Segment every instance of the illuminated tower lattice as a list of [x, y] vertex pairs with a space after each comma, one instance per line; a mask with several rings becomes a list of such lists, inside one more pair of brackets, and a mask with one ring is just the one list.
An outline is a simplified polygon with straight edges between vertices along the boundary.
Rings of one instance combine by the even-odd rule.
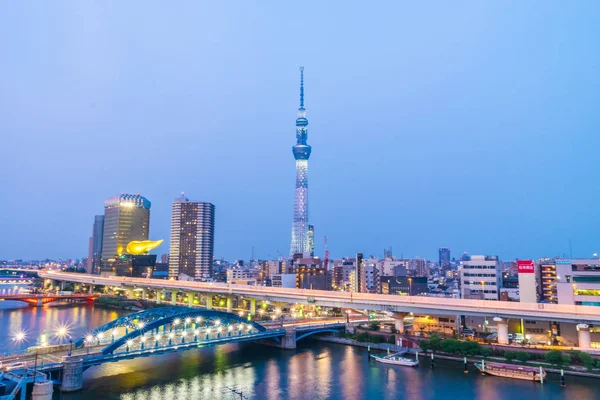
[[304, 105], [303, 67], [300, 67], [301, 78], [300, 85], [300, 106], [298, 110], [298, 117], [296, 121], [296, 134], [297, 144], [292, 148], [296, 163], [296, 181], [294, 205], [294, 211], [292, 231], [290, 257], [297, 253], [305, 253], [310, 252], [309, 246], [308, 223], [308, 162], [311, 152], [311, 146], [307, 144], [307, 128], [308, 122]]

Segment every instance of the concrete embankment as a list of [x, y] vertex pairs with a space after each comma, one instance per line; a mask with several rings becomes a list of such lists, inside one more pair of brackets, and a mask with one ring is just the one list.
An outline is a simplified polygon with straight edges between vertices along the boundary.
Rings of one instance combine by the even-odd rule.
[[[380, 344], [361, 342], [349, 339], [324, 336], [314, 336], [313, 339], [320, 341], [348, 345], [365, 348], [371, 347], [370, 349], [387, 351], [388, 347], [390, 351], [397, 351], [406, 350], [410, 353], [416, 353], [418, 349], [406, 349], [395, 345], [382, 343]], [[568, 369], [564, 369], [564, 374], [567, 375], [591, 378], [600, 379], [600, 374], [591, 372], [576, 371]], [[441, 359], [459, 362], [462, 363], [456, 367], [462, 367], [464, 361], [464, 357], [446, 355], [435, 353], [434, 356], [437, 359]], [[548, 368], [549, 364], [544, 365], [544, 363], [529, 363], [526, 365], [535, 366], [542, 366], [546, 372], [560, 374], [562, 369]], [[521, 365], [523, 364], [510, 363], [503, 358], [495, 357], [490, 357], [485, 359], [494, 362], [498, 362], [516, 365]], [[470, 363], [481, 362], [482, 358], [480, 357], [467, 357], [467, 361]], [[428, 359], [432, 356], [430, 352], [423, 352], [419, 351], [419, 356]]]

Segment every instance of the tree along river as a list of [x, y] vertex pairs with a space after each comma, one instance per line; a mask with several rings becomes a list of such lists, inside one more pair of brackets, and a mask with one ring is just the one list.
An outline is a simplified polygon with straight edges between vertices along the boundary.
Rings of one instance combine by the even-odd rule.
[[[545, 384], [480, 375], [472, 366], [468, 374], [463, 374], [462, 363], [438, 360], [433, 370], [426, 359], [416, 368], [383, 365], [369, 360], [365, 349], [304, 339], [295, 350], [284, 350], [253, 343], [225, 345], [108, 364], [91, 368], [84, 373], [84, 387], [82, 391], [70, 394], [60, 394], [56, 388], [54, 399], [75, 400], [92, 400], [243, 399], [407, 399], [412, 400], [445, 399], [459, 400], [464, 399], [575, 399], [579, 400], [600, 399], [600, 380], [567, 376], [567, 386], [561, 389], [558, 376], [550, 374]], [[67, 325], [74, 340], [95, 328], [128, 312], [92, 305], [56, 304], [34, 309], [18, 302], [0, 302], [0, 352], [10, 352], [33, 345], [42, 333], [46, 332], [51, 339], [58, 325]], [[17, 331], [27, 332], [27, 342], [17, 344], [12, 338]]]

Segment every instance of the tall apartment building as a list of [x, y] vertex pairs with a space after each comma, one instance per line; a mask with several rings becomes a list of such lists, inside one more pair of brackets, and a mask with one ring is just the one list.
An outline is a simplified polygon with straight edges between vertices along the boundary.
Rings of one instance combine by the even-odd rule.
[[172, 203], [171, 234], [169, 261], [169, 277], [178, 278], [183, 278], [182, 274], [191, 279], [198, 281], [210, 281], [212, 277], [212, 271], [214, 244], [215, 205], [207, 202], [194, 202], [182, 195]]
[[413, 272], [413, 276], [426, 277], [429, 275], [429, 269], [427, 264], [427, 260], [419, 258], [417, 258], [409, 260], [409, 269]]
[[269, 260], [271, 261], [267, 261], [267, 265], [268, 275], [271, 276], [276, 274], [280, 274], [284, 273], [284, 266], [282, 261], [276, 260]]
[[[103, 264], [113, 261], [119, 256], [124, 254], [127, 244], [132, 241], [139, 241], [148, 240], [149, 234], [150, 210], [151, 204], [149, 200], [138, 194], [134, 195], [130, 194], [121, 194], [107, 199], [104, 203], [104, 212], [101, 247], [101, 258]], [[96, 217], [94, 227], [94, 233], [99, 232], [101, 219]]]
[[366, 283], [366, 268], [363, 255], [362, 253], [356, 253], [356, 266], [355, 275], [356, 273], [355, 282], [355, 292], [362, 293], [367, 292]]
[[499, 300], [499, 290], [501, 286], [501, 274], [499, 261], [497, 256], [491, 256], [475, 255], [469, 257], [469, 260], [462, 261], [461, 272], [461, 299], [470, 298], [490, 300]]

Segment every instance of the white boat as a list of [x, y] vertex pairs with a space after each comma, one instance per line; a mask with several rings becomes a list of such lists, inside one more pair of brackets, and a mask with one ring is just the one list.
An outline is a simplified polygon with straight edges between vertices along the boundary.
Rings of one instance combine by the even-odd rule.
[[413, 367], [418, 366], [419, 363], [417, 359], [412, 359], [401, 357], [394, 356], [382, 357], [371, 355], [377, 362], [394, 365], [409, 366]]

